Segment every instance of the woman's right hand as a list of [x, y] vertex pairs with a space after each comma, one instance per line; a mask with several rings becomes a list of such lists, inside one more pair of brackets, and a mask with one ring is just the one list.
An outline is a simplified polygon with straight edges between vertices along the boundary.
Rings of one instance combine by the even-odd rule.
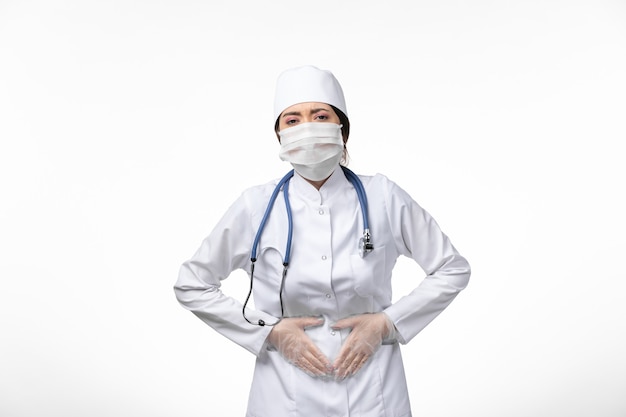
[[329, 360], [319, 349], [308, 336], [305, 332], [305, 328], [322, 325], [324, 320], [318, 317], [295, 317], [293, 318], [284, 318], [277, 324], [273, 328], [268, 337], [268, 342], [276, 348], [286, 360], [299, 368], [311, 376], [324, 376], [332, 374], [333, 369]]

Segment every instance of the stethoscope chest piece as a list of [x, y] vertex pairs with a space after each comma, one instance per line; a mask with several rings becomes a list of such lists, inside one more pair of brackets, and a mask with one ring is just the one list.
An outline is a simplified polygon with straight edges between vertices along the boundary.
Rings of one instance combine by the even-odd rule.
[[361, 258], [363, 258], [374, 249], [374, 247], [371, 241], [371, 237], [368, 229], [366, 229], [363, 236], [359, 240], [359, 254]]

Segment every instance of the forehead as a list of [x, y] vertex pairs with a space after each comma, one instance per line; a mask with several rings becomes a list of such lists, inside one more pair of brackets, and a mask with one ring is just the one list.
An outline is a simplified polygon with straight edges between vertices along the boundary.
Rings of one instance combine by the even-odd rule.
[[303, 113], [316, 110], [323, 109], [330, 111], [333, 111], [331, 106], [328, 104], [320, 102], [305, 102], [301, 103], [295, 104], [285, 109], [282, 113], [283, 115], [289, 113]]

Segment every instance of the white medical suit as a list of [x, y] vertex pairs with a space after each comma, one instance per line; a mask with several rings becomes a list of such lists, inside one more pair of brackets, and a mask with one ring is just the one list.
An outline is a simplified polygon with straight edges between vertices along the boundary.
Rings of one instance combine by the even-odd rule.
[[[330, 327], [338, 320], [352, 315], [385, 311], [395, 325], [399, 340], [383, 344], [357, 374], [340, 381], [330, 378], [311, 377], [284, 359], [265, 339], [273, 327], [248, 324], [242, 315], [242, 303], [220, 292], [220, 282], [236, 269], [250, 270], [251, 245], [277, 181], [247, 189], [229, 209], [192, 258], [182, 265], [174, 291], [180, 303], [217, 331], [257, 356], [246, 417], [410, 417], [411, 413], [399, 343], [407, 343], [447, 307], [469, 281], [470, 265], [456, 250], [431, 216], [397, 185], [382, 175], [360, 176], [368, 198], [370, 228], [374, 250], [363, 258], [359, 254], [358, 242], [363, 233], [362, 215], [356, 192], [341, 169], [336, 169], [319, 191], [296, 173], [289, 183], [289, 197], [293, 214], [293, 238], [290, 262], [283, 294], [285, 317], [322, 316], [325, 320], [322, 326], [307, 329], [308, 336], [333, 363], [350, 329], [335, 331]], [[280, 314], [279, 294], [287, 236], [288, 222], [282, 192], [276, 201], [260, 241], [254, 277], [254, 309], [247, 310], [247, 317], [254, 322], [260, 319], [272, 324]], [[426, 274], [424, 279], [401, 277], [415, 280], [416, 288], [392, 304], [392, 270], [400, 254], [414, 259]]]

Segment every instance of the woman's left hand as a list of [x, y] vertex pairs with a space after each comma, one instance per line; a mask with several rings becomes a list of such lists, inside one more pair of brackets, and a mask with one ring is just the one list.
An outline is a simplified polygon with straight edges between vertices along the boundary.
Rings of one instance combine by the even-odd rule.
[[338, 379], [343, 379], [348, 376], [354, 375], [367, 361], [376, 351], [381, 346], [383, 339], [388, 338], [395, 337], [395, 327], [389, 318], [385, 313], [369, 313], [354, 316], [339, 320], [331, 327], [336, 330], [351, 328], [351, 331], [344, 343], [338, 356], [334, 362], [333, 366], [335, 370], [335, 374]]

